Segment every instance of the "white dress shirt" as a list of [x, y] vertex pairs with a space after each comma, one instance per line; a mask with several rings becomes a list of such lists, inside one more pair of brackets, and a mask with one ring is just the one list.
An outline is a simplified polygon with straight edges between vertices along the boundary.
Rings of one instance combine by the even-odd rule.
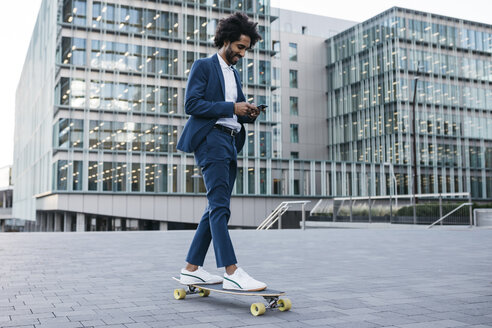
[[[233, 67], [228, 65], [218, 53], [217, 55], [222, 71], [224, 79], [225, 91], [225, 102], [237, 102], [237, 86], [233, 69]], [[241, 125], [238, 123], [236, 114], [233, 114], [233, 118], [221, 118], [217, 120], [216, 124], [219, 124], [234, 130], [238, 133], [241, 129]]]

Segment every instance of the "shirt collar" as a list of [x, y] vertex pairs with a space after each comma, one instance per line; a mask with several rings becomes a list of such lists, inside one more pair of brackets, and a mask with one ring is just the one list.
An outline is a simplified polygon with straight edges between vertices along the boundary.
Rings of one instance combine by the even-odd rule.
[[231, 71], [233, 70], [233, 66], [231, 65], [227, 65], [227, 64], [224, 60], [220, 55], [221, 54], [217, 53], [217, 56], [219, 60], [220, 65], [222, 69], [230, 69]]

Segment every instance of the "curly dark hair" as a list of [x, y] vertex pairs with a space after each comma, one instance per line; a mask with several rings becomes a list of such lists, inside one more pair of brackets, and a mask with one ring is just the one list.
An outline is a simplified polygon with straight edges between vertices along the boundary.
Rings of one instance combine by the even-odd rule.
[[234, 42], [239, 40], [241, 35], [246, 35], [250, 37], [251, 41], [250, 49], [256, 44], [256, 42], [262, 39], [261, 35], [258, 33], [257, 28], [258, 23], [249, 20], [248, 16], [241, 12], [237, 12], [232, 14], [226, 18], [220, 19], [215, 33], [214, 40], [214, 44], [217, 48], [221, 48], [226, 41]]

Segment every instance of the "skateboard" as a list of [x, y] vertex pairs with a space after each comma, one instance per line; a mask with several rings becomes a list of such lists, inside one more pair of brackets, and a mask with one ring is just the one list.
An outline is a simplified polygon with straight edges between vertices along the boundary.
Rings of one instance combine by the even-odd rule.
[[[272, 310], [277, 309], [282, 312], [290, 310], [292, 305], [291, 301], [287, 298], [282, 299], [279, 297], [285, 295], [285, 292], [271, 289], [267, 289], [260, 291], [251, 291], [227, 290], [222, 288], [222, 284], [189, 284], [185, 285], [182, 285], [187, 287], [187, 291], [184, 288], [174, 289], [174, 298], [178, 300], [184, 299], [186, 295], [197, 294], [202, 297], [206, 297], [209, 296], [211, 291], [219, 293], [236, 295], [251, 296], [260, 296], [264, 298], [266, 305], [263, 303], [253, 303], [250, 307], [251, 314], [255, 316], [263, 315], [266, 311], [268, 309]], [[179, 282], [179, 278], [172, 277], [173, 280]]]

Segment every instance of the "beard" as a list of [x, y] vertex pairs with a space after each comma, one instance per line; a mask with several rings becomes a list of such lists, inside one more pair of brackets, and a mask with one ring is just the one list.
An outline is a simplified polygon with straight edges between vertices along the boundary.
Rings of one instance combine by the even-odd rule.
[[236, 53], [233, 52], [230, 45], [226, 48], [225, 52], [225, 56], [227, 60], [230, 65], [234, 65], [237, 64], [237, 63], [241, 57]]

